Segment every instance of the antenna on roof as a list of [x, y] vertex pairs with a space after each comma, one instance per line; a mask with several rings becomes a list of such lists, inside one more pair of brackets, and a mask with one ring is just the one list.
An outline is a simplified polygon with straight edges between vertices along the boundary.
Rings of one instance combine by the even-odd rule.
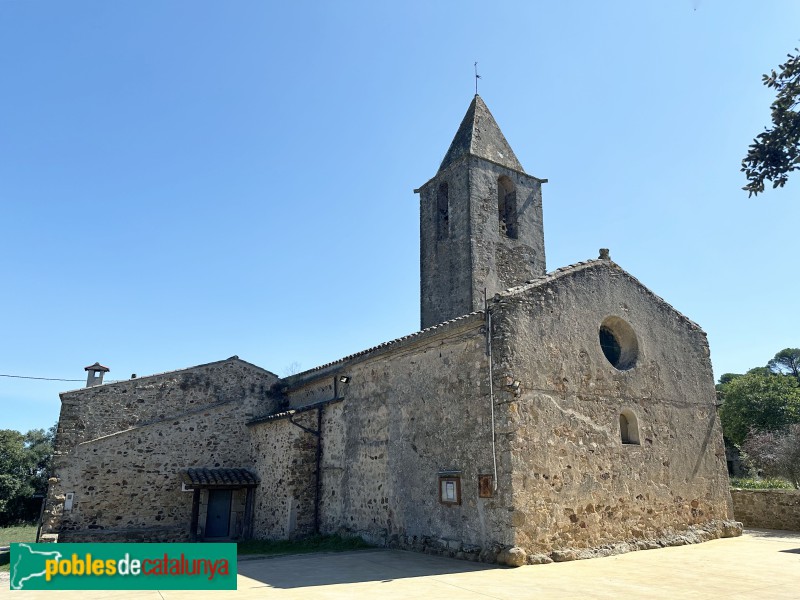
[[478, 80], [482, 77], [478, 74], [477, 69], [477, 67], [478, 61], [474, 62], [475, 76], [475, 94], [477, 97], [478, 93]]

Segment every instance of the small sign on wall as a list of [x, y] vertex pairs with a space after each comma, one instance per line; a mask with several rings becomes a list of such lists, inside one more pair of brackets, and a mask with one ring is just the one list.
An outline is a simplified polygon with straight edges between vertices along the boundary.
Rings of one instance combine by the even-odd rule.
[[460, 476], [439, 476], [439, 500], [441, 504], [456, 505], [461, 505], [461, 495]]
[[73, 507], [74, 497], [74, 492], [70, 492], [65, 495], [64, 510], [66, 512], [71, 511]]

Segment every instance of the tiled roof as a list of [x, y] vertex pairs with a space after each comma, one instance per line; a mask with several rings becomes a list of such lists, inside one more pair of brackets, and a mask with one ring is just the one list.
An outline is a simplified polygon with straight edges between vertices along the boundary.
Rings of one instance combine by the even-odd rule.
[[275, 413], [256, 419], [249, 421], [248, 424], [252, 424], [264, 422], [268, 422], [285, 418], [287, 418], [293, 415], [298, 411], [295, 410], [288, 410]]
[[253, 425], [292, 417], [293, 415], [323, 407], [335, 403], [343, 401], [343, 397], [340, 397], [322, 401], [274, 413], [253, 419], [245, 423], [248, 425]]
[[327, 369], [327, 368], [373, 352], [408, 342], [417, 338], [423, 338], [430, 334], [441, 331], [465, 322], [469, 319], [478, 315], [482, 315], [484, 311], [475, 311], [459, 317], [452, 319], [413, 333], [395, 339], [352, 354], [339, 359], [313, 368], [297, 374], [284, 378], [284, 382], [291, 382], [304, 379], [308, 376], [316, 372]]
[[200, 488], [205, 487], [252, 487], [258, 485], [260, 481], [257, 475], [247, 469], [241, 468], [191, 468], [181, 472], [181, 476], [182, 480], [187, 486]]

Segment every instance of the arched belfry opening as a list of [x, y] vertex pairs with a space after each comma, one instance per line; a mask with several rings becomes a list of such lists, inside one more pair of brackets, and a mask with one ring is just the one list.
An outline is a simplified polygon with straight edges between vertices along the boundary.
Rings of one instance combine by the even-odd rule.
[[498, 178], [497, 186], [498, 192], [498, 217], [500, 234], [512, 239], [517, 239], [518, 234], [516, 187], [508, 176], [502, 176]]
[[437, 240], [444, 240], [449, 238], [449, 217], [450, 213], [449, 204], [449, 188], [448, 183], [444, 182], [439, 185], [437, 192]]

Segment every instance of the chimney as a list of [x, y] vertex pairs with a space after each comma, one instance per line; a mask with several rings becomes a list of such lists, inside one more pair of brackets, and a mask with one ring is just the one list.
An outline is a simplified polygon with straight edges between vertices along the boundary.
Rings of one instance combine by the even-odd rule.
[[99, 361], [91, 365], [84, 368], [88, 372], [86, 388], [102, 384], [104, 373], [111, 371], [108, 367], [99, 364]]

